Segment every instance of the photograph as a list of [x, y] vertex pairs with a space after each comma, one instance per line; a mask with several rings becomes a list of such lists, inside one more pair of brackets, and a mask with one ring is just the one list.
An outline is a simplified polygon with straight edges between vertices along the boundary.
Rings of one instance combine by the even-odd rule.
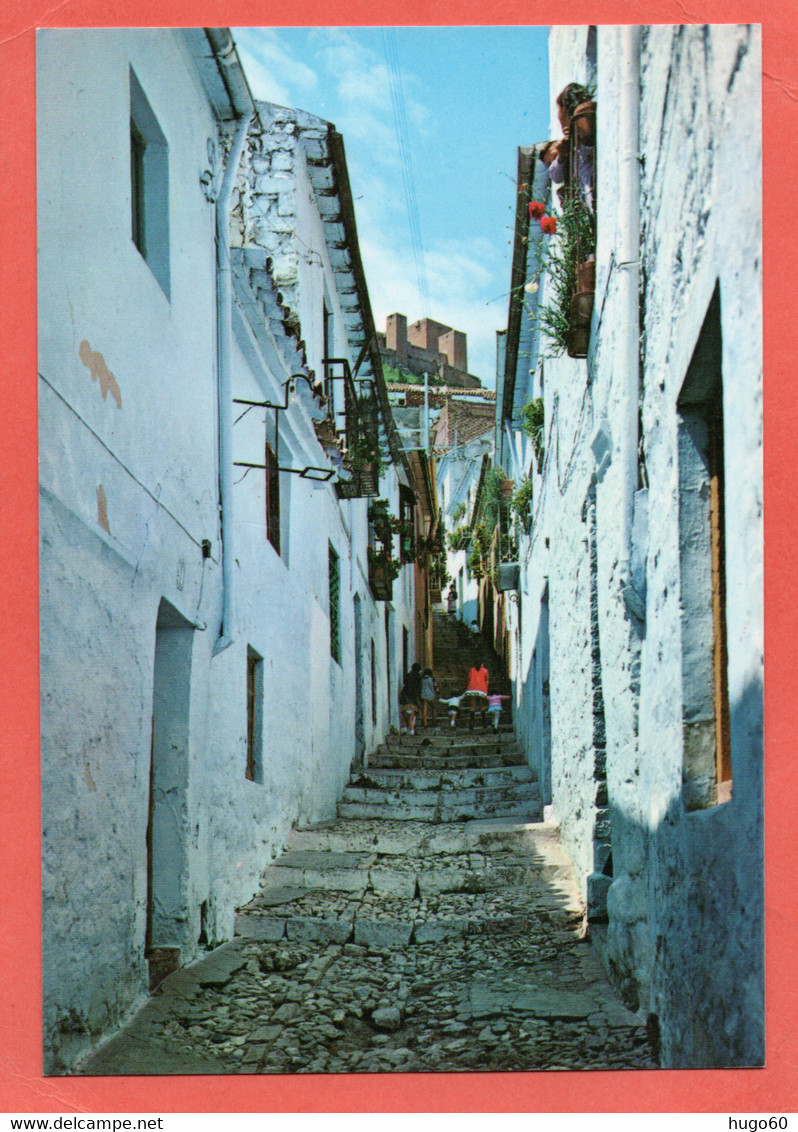
[[564, 27], [41, 28], [36, 35], [43, 1065], [44, 1076], [391, 1074], [752, 1068], [764, 1065], [762, 75], [760, 27], [751, 24], [585, 25]]
[[761, 4], [519, 3], [298, 4], [269, 12], [252, 0], [197, 6], [181, 0], [64, 0], [56, 6], [8, 4], [0, 17], [0, 122], [3, 399], [0, 482], [3, 511], [0, 848], [1, 1104], [8, 1132], [291, 1128], [313, 1112], [352, 1126], [373, 1114], [463, 1126], [499, 1112], [525, 1132], [544, 1119], [564, 1132], [678, 1119], [688, 1132], [779, 1132], [798, 1114], [795, 859], [798, 526], [790, 466], [798, 417], [792, 377], [798, 303], [786, 271], [798, 239], [798, 26], [789, 0]]

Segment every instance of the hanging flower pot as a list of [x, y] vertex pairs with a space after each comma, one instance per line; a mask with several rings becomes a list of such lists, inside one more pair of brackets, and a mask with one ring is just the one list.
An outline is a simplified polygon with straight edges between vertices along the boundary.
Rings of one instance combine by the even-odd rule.
[[571, 357], [582, 358], [587, 356], [590, 338], [591, 320], [594, 301], [594, 293], [587, 291], [579, 291], [571, 298], [569, 317], [567, 353]]
[[595, 271], [596, 263], [595, 259], [592, 259], [577, 265], [577, 292], [595, 292]]
[[369, 562], [369, 584], [375, 600], [390, 601], [393, 595], [393, 579], [387, 565], [379, 562]]
[[591, 320], [594, 302], [595, 282], [595, 259], [591, 259], [576, 265], [577, 285], [570, 305], [567, 352], [569, 356], [581, 358], [587, 356], [589, 345]]

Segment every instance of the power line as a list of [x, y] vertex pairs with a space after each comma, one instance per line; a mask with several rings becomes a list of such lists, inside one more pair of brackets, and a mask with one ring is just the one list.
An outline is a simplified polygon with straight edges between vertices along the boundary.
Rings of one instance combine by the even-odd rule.
[[411, 151], [408, 131], [404, 96], [399, 66], [395, 32], [394, 28], [383, 28], [384, 48], [390, 74], [390, 91], [399, 151], [411, 239], [423, 317], [428, 317], [429, 297], [423, 244], [420, 225]]

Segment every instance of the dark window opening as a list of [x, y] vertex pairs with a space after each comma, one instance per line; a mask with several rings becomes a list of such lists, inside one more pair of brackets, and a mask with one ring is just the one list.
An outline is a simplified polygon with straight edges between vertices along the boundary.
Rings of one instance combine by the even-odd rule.
[[683, 762], [684, 804], [688, 810], [701, 809], [729, 800], [732, 787], [726, 613], [723, 383], [721, 369], [722, 347], [719, 292], [716, 287], [678, 402], [680, 594], [682, 613]]
[[415, 507], [415, 494], [404, 485], [400, 485], [399, 494], [399, 518], [401, 527], [400, 534], [400, 561], [404, 564], [415, 561], [415, 529], [414, 525]]
[[267, 537], [277, 553], [281, 554], [280, 507], [280, 476], [277, 458], [268, 441], [265, 450], [265, 494], [266, 528]]
[[374, 641], [372, 638], [370, 651], [371, 671], [371, 703], [372, 725], [376, 727], [377, 719], [376, 677], [376, 669], [375, 646]]
[[330, 649], [332, 657], [337, 663], [341, 664], [340, 639], [340, 558], [330, 543], [329, 545], [328, 560], [329, 584]]
[[147, 260], [146, 242], [145, 196], [144, 189], [144, 159], [146, 143], [134, 121], [131, 117], [130, 126], [131, 152], [131, 191], [132, 213], [132, 234], [133, 240], [140, 253]]
[[132, 68], [129, 73], [130, 89], [130, 174], [131, 198], [131, 236], [134, 244], [149, 267], [167, 298], [170, 297], [169, 196], [169, 155], [168, 144], [155, 115]]
[[250, 781], [262, 782], [262, 760], [261, 755], [262, 733], [263, 675], [263, 659], [252, 649], [248, 647], [247, 656], [247, 721], [245, 777]]

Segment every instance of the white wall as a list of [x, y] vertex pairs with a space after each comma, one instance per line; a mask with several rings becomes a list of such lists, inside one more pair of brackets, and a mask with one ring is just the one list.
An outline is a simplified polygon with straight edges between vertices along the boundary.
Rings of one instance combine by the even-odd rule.
[[[285, 552], [278, 556], [266, 538], [263, 471], [232, 469], [233, 644], [215, 653], [223, 611], [219, 518], [214, 211], [199, 185], [216, 125], [185, 42], [177, 31], [87, 31], [41, 33], [38, 56], [42, 769], [45, 1060], [48, 1072], [64, 1071], [114, 1026], [146, 991], [147, 831], [154, 704], [156, 754], [166, 735], [177, 735], [172, 799], [156, 784], [156, 837], [162, 815], [173, 818], [183, 867], [171, 877], [157, 862], [153, 944], [178, 945], [186, 962], [201, 947], [231, 937], [235, 908], [256, 892], [263, 869], [284, 844], [292, 823], [330, 818], [356, 755], [354, 596], [360, 594], [363, 639], [374, 642], [379, 671], [376, 720], [371, 715], [369, 658], [363, 743], [373, 748], [393, 718], [398, 662], [392, 657], [393, 696], [387, 691], [384, 610], [369, 594], [366, 575], [366, 500], [340, 504], [331, 488], [282, 474]], [[131, 239], [128, 76], [132, 64], [169, 145], [171, 287], [168, 299]], [[234, 397], [281, 401], [283, 373], [263, 368], [247, 345], [257, 309], [236, 313], [233, 364]], [[262, 781], [247, 780], [247, 648], [263, 657]], [[298, 405], [280, 416], [282, 465], [324, 464], [307, 411]], [[263, 463], [266, 410], [253, 410], [234, 427], [233, 459]], [[330, 655], [328, 543], [341, 555], [340, 665]], [[335, 284], [311, 202], [305, 202], [306, 233], [334, 296]], [[160, 609], [159, 656], [177, 642], [180, 674], [154, 662]], [[80, 358], [82, 340], [89, 342], [107, 394]], [[394, 622], [412, 625], [412, 599], [398, 596]], [[317, 367], [321, 348], [313, 322], [307, 346]], [[394, 471], [387, 472], [386, 491], [399, 492]], [[101, 485], [108, 521], [97, 504]]]
[[[761, 317], [759, 41], [753, 28], [643, 28], [640, 74], [641, 222], [641, 391], [648, 522], [636, 527], [631, 552], [646, 619], [635, 618], [622, 594], [625, 473], [618, 455], [626, 374], [618, 361], [624, 317], [616, 253], [621, 223], [619, 186], [626, 140], [620, 137], [620, 30], [609, 26], [598, 31], [598, 212], [597, 285], [593, 343], [587, 362], [564, 358], [545, 363], [546, 455], [531, 538], [522, 555], [521, 687], [517, 691], [520, 733], [534, 762], [538, 679], [532, 658], [539, 636], [541, 594], [549, 583], [553, 809], [588, 896], [605, 834], [610, 834], [614, 875], [608, 895], [608, 947], [613, 971], [630, 1004], [657, 1018], [665, 1066], [757, 1065], [762, 1059], [762, 630]], [[684, 793], [682, 649], [696, 626], [684, 625], [680, 539], [677, 402], [716, 285], [720, 291], [726, 492], [726, 617], [733, 781], [731, 802], [688, 813]], [[569, 81], [586, 81], [586, 28], [554, 29], [550, 43], [551, 100]], [[590, 445], [600, 421], [608, 421], [612, 447], [609, 467], [597, 468]], [[605, 748], [609, 812], [602, 791], [594, 791]]]

